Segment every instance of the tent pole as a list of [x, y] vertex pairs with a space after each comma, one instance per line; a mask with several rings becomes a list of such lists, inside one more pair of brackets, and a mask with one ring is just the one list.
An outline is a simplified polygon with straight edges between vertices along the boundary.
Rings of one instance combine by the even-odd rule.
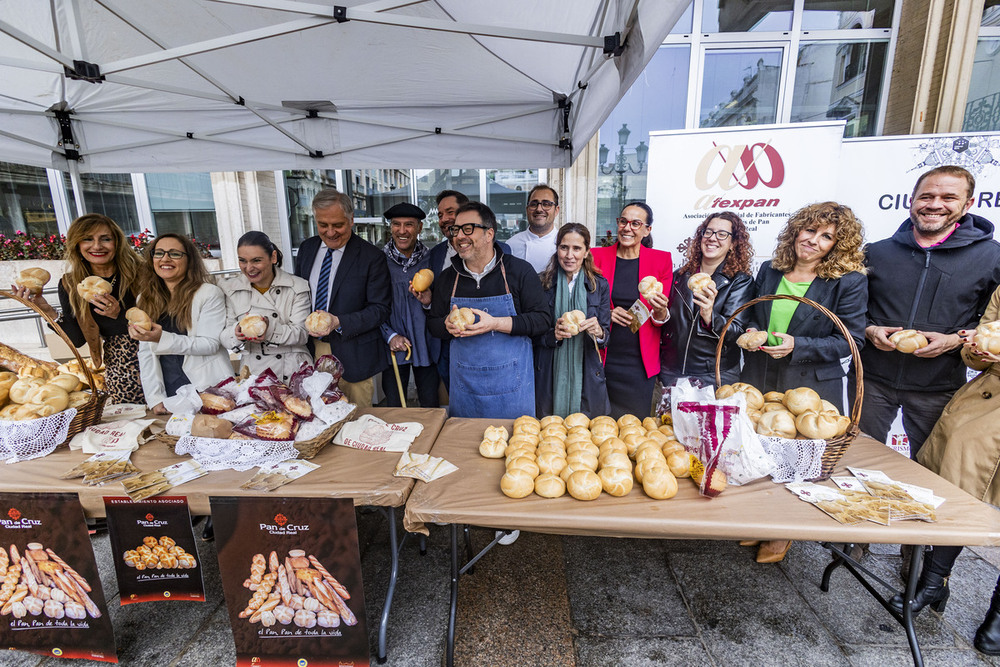
[[86, 205], [84, 200], [82, 183], [80, 179], [79, 165], [76, 160], [69, 160], [68, 162], [71, 185], [73, 192], [74, 200], [76, 204], [78, 217], [87, 213]]

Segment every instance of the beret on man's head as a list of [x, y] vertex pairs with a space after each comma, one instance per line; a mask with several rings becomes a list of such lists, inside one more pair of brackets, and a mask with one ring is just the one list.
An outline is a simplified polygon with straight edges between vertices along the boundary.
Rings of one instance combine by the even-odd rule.
[[391, 220], [395, 218], [415, 218], [422, 221], [427, 215], [421, 208], [409, 203], [401, 203], [393, 206], [386, 210], [383, 215], [387, 220]]

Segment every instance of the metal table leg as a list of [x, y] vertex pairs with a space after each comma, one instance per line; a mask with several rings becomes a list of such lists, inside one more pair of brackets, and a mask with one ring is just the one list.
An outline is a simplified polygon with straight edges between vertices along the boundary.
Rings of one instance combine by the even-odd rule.
[[451, 544], [451, 593], [449, 617], [446, 645], [446, 667], [454, 667], [454, 650], [458, 595], [459, 565], [458, 534], [459, 528], [457, 524], [451, 524], [450, 528]]
[[390, 579], [384, 602], [380, 620], [378, 635], [377, 661], [380, 665], [387, 660], [387, 633], [388, 619], [397, 581], [399, 565], [399, 553], [400, 545], [397, 537], [395, 507], [380, 508], [386, 517], [388, 522], [391, 558]]

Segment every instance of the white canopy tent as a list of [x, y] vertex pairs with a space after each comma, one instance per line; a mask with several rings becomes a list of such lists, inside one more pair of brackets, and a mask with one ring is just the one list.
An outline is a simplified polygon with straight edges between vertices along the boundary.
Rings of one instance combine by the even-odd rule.
[[175, 172], [296, 169], [569, 166], [645, 66], [687, 3], [683, 0], [326, 0], [0, 0], [0, 160], [77, 172]]

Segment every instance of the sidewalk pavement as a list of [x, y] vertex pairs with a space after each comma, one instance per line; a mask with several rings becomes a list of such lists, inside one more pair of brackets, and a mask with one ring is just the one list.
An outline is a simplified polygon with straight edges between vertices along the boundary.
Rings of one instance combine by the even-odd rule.
[[[691, 665], [839, 665], [885, 667], [913, 664], [903, 630], [844, 569], [836, 571], [828, 594], [819, 590], [819, 581], [830, 556], [819, 544], [796, 542], [782, 564], [757, 565], [753, 548], [739, 547], [735, 542], [646, 540], [550, 536], [523, 532], [512, 546], [497, 546], [461, 579], [456, 654], [456, 666], [577, 666], [581, 667]], [[92, 538], [116, 634], [120, 663], [127, 667], [211, 667], [235, 664], [235, 652], [212, 543], [200, 543], [200, 562], [204, 565], [207, 602], [148, 602], [120, 607], [107, 535]], [[443, 664], [449, 599], [449, 528], [431, 525], [427, 556], [420, 555], [416, 539], [408, 539], [401, 552], [400, 577], [390, 618], [387, 666], [438, 667]], [[975, 548], [964, 551], [951, 580], [952, 594], [943, 616], [926, 609], [916, 623], [926, 665], [1000, 665], [1000, 659], [983, 657], [971, 647], [972, 636], [985, 614], [1000, 566], [1000, 548]], [[388, 527], [382, 513], [359, 511], [358, 521], [373, 666], [378, 623], [389, 574]], [[898, 586], [899, 547], [873, 544], [863, 563]], [[90, 665], [102, 663], [44, 658], [21, 652], [6, 652], [0, 663], [8, 667]], [[492, 531], [473, 529], [477, 550], [492, 539]]]

